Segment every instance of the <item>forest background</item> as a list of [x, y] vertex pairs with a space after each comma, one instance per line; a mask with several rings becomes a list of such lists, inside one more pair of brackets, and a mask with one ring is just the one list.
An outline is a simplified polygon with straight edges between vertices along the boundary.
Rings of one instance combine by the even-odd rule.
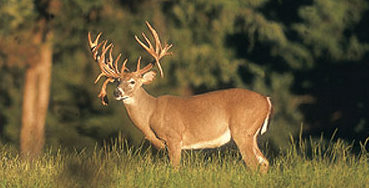
[[[341, 138], [349, 143], [363, 141], [369, 137], [369, 90], [367, 85], [369, 81], [369, 3], [364, 0], [226, 0], [200, 1], [116, 0], [0, 0], [0, 144], [19, 146], [22, 151], [38, 154], [45, 147], [92, 148], [121, 134], [131, 145], [139, 145], [144, 137], [131, 123], [121, 102], [111, 100], [109, 106], [103, 106], [97, 97], [101, 84], [93, 83], [100, 70], [92, 59], [87, 43], [87, 34], [89, 30], [94, 35], [103, 31], [103, 38], [114, 42], [116, 55], [120, 52], [129, 59], [129, 67], [134, 67], [137, 58], [145, 53], [132, 37], [146, 31], [145, 20], [149, 21], [157, 30], [162, 40], [173, 44], [173, 55], [161, 61], [166, 77], [159, 78], [145, 89], [155, 96], [167, 94], [185, 96], [221, 89], [234, 87], [247, 88], [271, 97], [274, 105], [274, 112], [270, 129], [262, 139], [273, 151], [286, 149], [290, 134], [296, 137], [302, 126], [304, 136], [315, 138], [322, 136], [328, 140], [336, 130], [335, 138]], [[114, 88], [112, 83], [107, 89], [110, 100]], [[150, 61], [149, 56], [144, 55], [145, 62]]]

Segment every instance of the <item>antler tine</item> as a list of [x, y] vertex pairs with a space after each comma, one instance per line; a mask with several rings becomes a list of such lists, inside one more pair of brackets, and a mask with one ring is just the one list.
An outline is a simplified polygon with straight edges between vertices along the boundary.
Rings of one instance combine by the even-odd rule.
[[140, 56], [137, 61], [137, 67], [135, 73], [142, 75], [143, 74], [150, 70], [151, 70], [152, 66], [153, 67], [152, 63], [151, 63], [147, 65], [142, 69], [140, 68], [141, 66], [141, 61], [142, 57]]
[[115, 61], [114, 66], [115, 72], [120, 73], [118, 69], [118, 62], [121, 56], [121, 52], [117, 57]]
[[139, 74], [141, 74], [141, 75], [147, 72], [152, 69], [153, 65], [152, 63], [149, 64], [144, 67], [145, 68], [140, 69]]
[[109, 77], [109, 78], [106, 79], [103, 84], [100, 92], [98, 95], [98, 96], [101, 100], [103, 105], [105, 105], [105, 107], [108, 103], [106, 102], [108, 102], [106, 96], [106, 88], [108, 83], [114, 82], [114, 79]]
[[94, 83], [96, 84], [100, 79], [103, 76], [107, 76], [109, 75], [104, 65], [105, 63], [105, 55], [106, 51], [110, 48], [111, 45], [110, 45], [107, 47], [106, 48], [107, 41], [102, 42], [103, 44], [102, 48], [102, 52], [100, 56], [99, 60], [94, 59], [97, 61], [98, 65], [100, 68], [101, 72], [96, 79]]
[[161, 43], [158, 35], [156, 31], [156, 29], [155, 31], [151, 25], [150, 25], [148, 21], [145, 22], [151, 33], [154, 38], [155, 42], [156, 51], [154, 51], [158, 54], [159, 53], [159, 49], [161, 49]]
[[98, 54], [98, 50], [103, 43], [104, 42], [98, 43], [99, 39], [100, 38], [102, 34], [101, 32], [99, 33], [94, 41], [93, 43], [91, 39], [91, 34], [92, 33], [88, 32], [88, 38], [90, 49], [92, 53], [94, 60], [97, 61], [99, 56], [97, 56]]
[[115, 73], [115, 68], [113, 67], [113, 63], [114, 61], [112, 55], [112, 51], [114, 46], [112, 43], [109, 53], [109, 59], [107, 60], [110, 60], [106, 63], [110, 66], [108, 67], [111, 68]]
[[136, 72], [139, 72], [140, 71], [141, 57], [142, 56], [140, 56], [137, 61], [137, 65]]
[[105, 59], [105, 55], [107, 51], [111, 46], [111, 44], [106, 47], [107, 41], [104, 41], [102, 47], [102, 49], [100, 57], [97, 61], [100, 68], [102, 72], [106, 74], [106, 71], [104, 66], [106, 58]]
[[124, 72], [127, 68], [126, 69], [126, 64], [128, 60], [129, 59], [125, 59], [121, 68], [121, 74], [125, 73]]
[[155, 55], [156, 54], [152, 54], [151, 49], [153, 49], [153, 47], [150, 41], [146, 36], [145, 33], [141, 33], [141, 34], [144, 38], [148, 45], [148, 47], [143, 43], [141, 42], [137, 36], [135, 36], [135, 39], [138, 40], [141, 46], [145, 48], [144, 49], [148, 51], [151, 55]]
[[91, 39], [91, 34], [92, 33], [88, 32], [88, 39], [91, 50], [90, 48], [91, 52], [95, 46], [96, 47], [98, 43], [100, 36], [101, 38], [102, 33], [100, 32], [95, 39], [95, 40], [93, 43]]

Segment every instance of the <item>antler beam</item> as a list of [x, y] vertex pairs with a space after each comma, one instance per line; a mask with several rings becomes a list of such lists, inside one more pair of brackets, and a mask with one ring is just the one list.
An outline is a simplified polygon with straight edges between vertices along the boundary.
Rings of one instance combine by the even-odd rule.
[[145, 40], [147, 44], [143, 43], [135, 34], [135, 38], [138, 43], [152, 56], [153, 56], [160, 72], [161, 77], [164, 77], [164, 74], [160, 63], [159, 60], [163, 57], [167, 55], [171, 55], [172, 53], [167, 51], [172, 47], [172, 44], [169, 45], [167, 44], [164, 45], [164, 49], [162, 46], [158, 35], [155, 29], [146, 21], [146, 24], [151, 33], [151, 34], [155, 41], [155, 49], [153, 46], [150, 41], [143, 32], [142, 35]]

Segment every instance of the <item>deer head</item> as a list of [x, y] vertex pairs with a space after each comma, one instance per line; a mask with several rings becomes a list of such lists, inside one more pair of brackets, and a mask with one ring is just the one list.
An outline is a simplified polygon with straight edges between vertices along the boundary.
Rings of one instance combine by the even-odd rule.
[[[107, 105], [108, 100], [106, 94], [106, 90], [107, 84], [116, 81], [119, 83], [114, 93], [117, 100], [122, 100], [126, 103], [129, 103], [136, 90], [142, 86], [142, 84], [148, 84], [152, 82], [155, 78], [156, 74], [154, 71], [149, 71], [153, 68], [153, 63], [150, 63], [141, 69], [140, 67], [141, 61], [141, 57], [138, 58], [137, 64], [137, 68], [135, 72], [130, 72], [126, 67], [127, 59], [124, 60], [121, 68], [119, 70], [119, 65], [118, 65], [121, 54], [119, 54], [115, 60], [112, 55], [113, 45], [112, 43], [107, 46], [108, 41], [103, 41], [99, 43], [99, 40], [102, 34], [103, 33], [98, 34], [94, 41], [91, 40], [91, 35], [92, 34], [88, 33], [88, 39], [90, 48], [93, 58], [98, 64], [100, 68], [101, 72], [95, 81], [95, 85], [101, 77], [106, 77], [106, 79], [102, 86], [101, 90], [98, 96], [101, 100], [103, 105]], [[165, 44], [163, 48], [157, 33], [153, 27], [146, 21], [146, 24], [151, 33], [151, 34], [155, 41], [155, 48], [143, 32], [142, 35], [145, 40], [147, 44], [143, 43], [136, 35], [135, 37], [136, 41], [153, 57], [162, 77], [164, 76], [162, 68], [159, 60], [163, 57], [171, 54], [168, 50], [173, 46], [171, 45]], [[99, 50], [101, 46], [101, 54]]]
[[133, 102], [134, 102], [133, 97], [138, 89], [144, 84], [148, 84], [152, 82], [155, 78], [156, 74], [154, 71], [150, 71], [151, 67], [152, 69], [152, 64], [148, 64], [147, 66], [142, 69], [140, 69], [140, 62], [141, 58], [138, 59], [137, 67], [136, 71], [123, 74], [122, 75], [118, 80], [118, 85], [114, 92], [115, 98], [117, 100], [122, 100], [124, 103], [129, 104]]

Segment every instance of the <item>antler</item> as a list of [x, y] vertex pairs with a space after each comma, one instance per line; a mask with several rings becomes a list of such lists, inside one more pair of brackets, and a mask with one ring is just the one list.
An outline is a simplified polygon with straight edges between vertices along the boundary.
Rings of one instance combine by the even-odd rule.
[[[106, 88], [108, 83], [114, 82], [116, 78], [117, 79], [120, 78], [121, 74], [127, 69], [125, 65], [126, 65], [127, 59], [124, 60], [123, 65], [121, 69], [121, 71], [119, 71], [118, 66], [118, 62], [121, 56], [121, 54], [119, 54], [115, 61], [115, 63], [112, 55], [113, 45], [112, 43], [107, 46], [107, 41], [102, 41], [104, 42], [99, 43], [99, 39], [103, 33], [99, 33], [93, 43], [92, 41], [90, 31], [88, 34], [88, 39], [90, 48], [93, 58], [98, 64], [100, 68], [101, 72], [95, 81], [95, 84], [99, 81], [101, 77], [105, 76], [107, 78], [103, 84], [100, 92], [98, 96], [102, 101], [102, 105], [107, 105]], [[98, 49], [102, 46], [101, 54], [98, 53]], [[106, 52], [110, 49], [108, 57], [106, 57]]]
[[135, 38], [138, 43], [152, 56], [154, 57], [156, 64], [157, 65], [161, 75], [161, 77], [164, 77], [164, 74], [160, 63], [159, 60], [163, 57], [167, 55], [172, 55], [170, 54], [172, 53], [167, 51], [172, 47], [172, 44], [169, 45], [167, 44], [164, 45], [164, 49], [162, 46], [158, 35], [155, 29], [146, 21], [146, 24], [152, 35], [155, 41], [155, 49], [149, 40], [143, 32], [142, 34], [143, 38], [144, 38], [148, 45], [149, 46], [145, 45], [135, 34]]
[[[122, 76], [126, 70], [129, 71], [126, 67], [127, 59], [124, 60], [120, 71], [119, 72], [118, 64], [121, 54], [119, 54], [115, 60], [112, 55], [113, 45], [112, 43], [107, 46], [107, 41], [102, 41], [104, 42], [99, 43], [99, 39], [103, 33], [99, 33], [93, 43], [92, 41], [90, 31], [88, 34], [88, 39], [90, 48], [93, 58], [98, 64], [100, 68], [101, 72], [96, 79], [94, 83], [96, 84], [102, 76], [108, 77], [103, 84], [100, 92], [98, 96], [101, 100], [103, 105], [107, 105], [108, 100], [106, 96], [106, 90], [107, 84], [113, 82]], [[141, 57], [137, 61], [137, 70], [133, 73], [142, 75], [143, 74], [151, 69], [153, 65], [149, 64], [142, 69], [140, 69], [140, 65]], [[101, 55], [98, 51], [102, 45]], [[109, 49], [109, 54], [106, 58], [107, 52]]]

